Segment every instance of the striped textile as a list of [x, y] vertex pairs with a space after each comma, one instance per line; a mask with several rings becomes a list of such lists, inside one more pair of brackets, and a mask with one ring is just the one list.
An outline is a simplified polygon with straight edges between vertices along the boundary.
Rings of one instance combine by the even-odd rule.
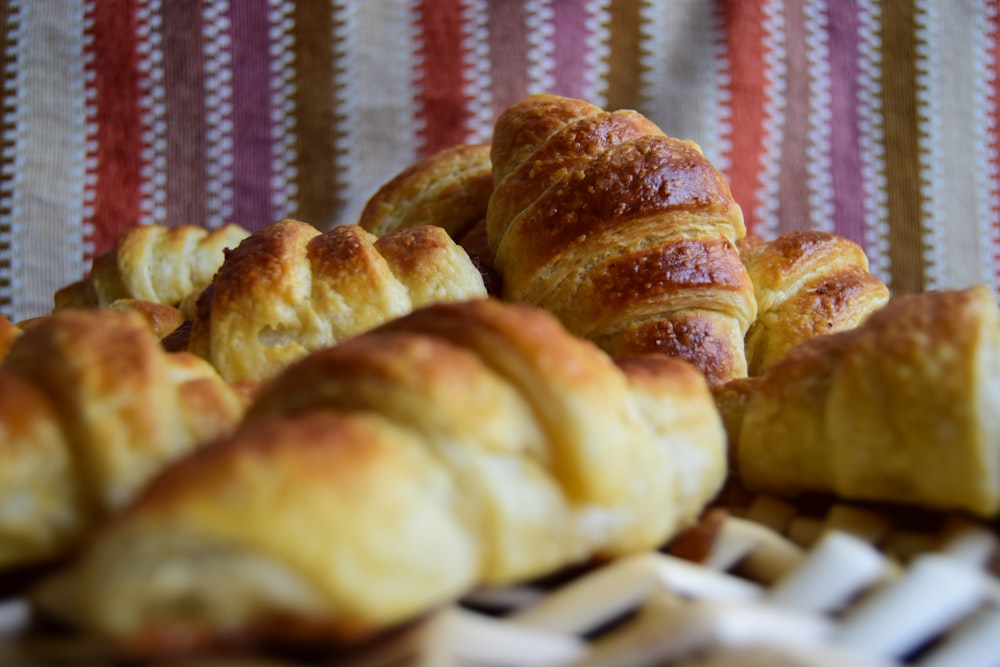
[[0, 84], [0, 311], [17, 320], [49, 312], [53, 291], [85, 274], [93, 258], [132, 225], [196, 223], [212, 228], [233, 220], [253, 230], [289, 215], [324, 228], [354, 220], [373, 190], [415, 159], [455, 143], [488, 140], [494, 118], [505, 106], [528, 93], [545, 91], [587, 99], [606, 108], [638, 108], [674, 136], [695, 139], [729, 179], [751, 230], [767, 238], [795, 228], [831, 229], [863, 244], [874, 270], [897, 294], [985, 282], [1000, 291], [1000, 197], [997, 93], [1000, 88], [998, 0], [672, 0], [316, 0], [0, 0]]

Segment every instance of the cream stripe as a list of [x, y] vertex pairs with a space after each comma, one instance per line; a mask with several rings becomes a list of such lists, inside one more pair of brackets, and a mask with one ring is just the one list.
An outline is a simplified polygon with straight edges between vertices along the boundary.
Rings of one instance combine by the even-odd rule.
[[272, 116], [271, 120], [272, 146], [272, 218], [276, 220], [289, 216], [298, 208], [296, 185], [298, 176], [296, 167], [297, 157], [296, 147], [297, 137], [295, 106], [294, 17], [295, 6], [293, 0], [269, 0], [268, 7], [270, 36], [269, 45], [270, 69], [272, 92]]
[[488, 0], [463, 0], [462, 15], [465, 27], [465, 37], [463, 45], [464, 62], [469, 82], [467, 92], [469, 108], [468, 129], [470, 143], [485, 142], [490, 140], [494, 123], [491, 68], [491, 56], [489, 48], [489, 36], [487, 22], [488, 12]]
[[610, 67], [610, 8], [611, 0], [584, 0], [588, 33], [584, 56], [586, 60], [586, 87], [584, 98], [603, 108], [607, 108], [606, 83]]
[[921, 175], [925, 193], [926, 285], [928, 289], [960, 288], [983, 282], [992, 283], [989, 234], [989, 184], [985, 181], [989, 170], [987, 123], [988, 83], [985, 79], [987, 70], [986, 0], [966, 1], [964, 11], [956, 12], [948, 0], [918, 0], [916, 4], [918, 27], [918, 82], [917, 91], [921, 131]]
[[528, 45], [526, 94], [551, 92], [555, 82], [554, 73], [556, 67], [554, 52], [554, 12], [550, 0], [525, 0], [526, 41]]
[[860, 32], [859, 101], [859, 127], [862, 167], [864, 182], [865, 222], [866, 232], [865, 245], [871, 272], [888, 285], [891, 279], [889, 254], [887, 177], [885, 167], [884, 130], [882, 122], [880, 51], [881, 43], [879, 35], [881, 18], [879, 0], [858, 0]]
[[806, 148], [809, 195], [810, 228], [834, 232], [834, 216], [831, 141], [830, 125], [832, 118], [831, 104], [829, 52], [826, 20], [827, 0], [806, 0], [804, 6], [806, 41], [809, 77], [809, 118], [808, 141]]
[[167, 152], [164, 74], [160, 19], [162, 8], [161, 0], [146, 0], [137, 4], [137, 47], [139, 54], [137, 65], [140, 72], [140, 105], [142, 117], [142, 168], [140, 190], [140, 206], [139, 224], [163, 223], [166, 218], [166, 156]]
[[86, 119], [84, 75], [84, 3], [80, 0], [67, 0], [60, 4], [60, 12], [53, 12], [48, 4], [30, 0], [10, 0], [17, 4], [19, 27], [13, 41], [17, 95], [14, 105], [15, 160], [12, 186], [11, 219], [11, 316], [14, 321], [51, 312], [53, 295], [56, 289], [83, 276], [85, 247], [82, 240], [85, 235], [83, 211], [87, 123]]
[[722, 91], [728, 89], [720, 75], [719, 59], [722, 41], [719, 34], [719, 19], [715, 2], [700, 0], [678, 0], [668, 3], [644, 3], [640, 12], [643, 18], [642, 65], [642, 95], [647, 113], [666, 133], [676, 137], [694, 140], [700, 144], [705, 154], [718, 168], [725, 169], [728, 165], [723, 160], [729, 154], [723, 141], [726, 125], [720, 121], [724, 107]]
[[412, 78], [414, 48], [409, 3], [404, 0], [387, 0], [380, 2], [350, 2], [338, 6], [335, 18], [335, 38], [343, 50], [343, 70], [335, 74], [339, 111], [338, 126], [337, 161], [344, 178], [345, 205], [336, 224], [355, 223], [365, 203], [380, 186], [414, 161], [417, 148], [415, 97]]
[[205, 75], [204, 82], [205, 92], [206, 150], [205, 160], [207, 205], [205, 225], [210, 228], [215, 228], [231, 221], [233, 213], [233, 172], [232, 75], [230, 21], [227, 14], [228, 0], [207, 0], [203, 8], [204, 18], [203, 28], [204, 38]]

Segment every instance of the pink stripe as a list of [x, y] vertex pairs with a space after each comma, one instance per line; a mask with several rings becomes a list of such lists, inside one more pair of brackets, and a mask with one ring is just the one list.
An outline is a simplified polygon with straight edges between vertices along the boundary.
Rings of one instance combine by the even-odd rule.
[[831, 167], [835, 204], [834, 231], [855, 241], [864, 247], [865, 227], [862, 168], [858, 111], [859, 79], [859, 20], [856, 0], [840, 0], [835, 7], [827, 5], [829, 31], [831, 92]]
[[233, 160], [233, 211], [234, 221], [249, 229], [255, 229], [274, 223], [271, 151], [271, 132], [272, 94], [270, 82], [268, 0], [243, 0], [230, 5], [230, 36], [232, 48], [233, 76], [232, 84]]
[[491, 58], [491, 73], [494, 112], [498, 114], [525, 95], [527, 91], [527, 39], [526, 35], [524, 7], [522, 2], [488, 2], [489, 47]]
[[553, 6], [554, 12], [554, 54], [555, 64], [553, 94], [583, 99], [587, 95], [586, 77], [587, 63], [585, 55], [585, 47], [588, 43], [589, 31], [586, 23], [587, 13], [584, 3], [554, 2]]

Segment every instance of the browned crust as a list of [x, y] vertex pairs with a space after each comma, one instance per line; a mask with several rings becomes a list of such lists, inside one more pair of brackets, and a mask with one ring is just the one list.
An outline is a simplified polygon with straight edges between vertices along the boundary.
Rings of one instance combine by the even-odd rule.
[[358, 222], [359, 226], [378, 236], [414, 226], [433, 225], [444, 228], [453, 238], [458, 239], [485, 216], [488, 201], [493, 189], [489, 144], [472, 144], [449, 147], [415, 163], [401, 172], [380, 188], [365, 205]]

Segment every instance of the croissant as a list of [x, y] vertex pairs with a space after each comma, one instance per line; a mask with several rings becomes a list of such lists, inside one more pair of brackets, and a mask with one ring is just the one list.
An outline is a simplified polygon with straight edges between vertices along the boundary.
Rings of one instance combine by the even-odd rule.
[[606, 112], [586, 102], [550, 95], [532, 95], [504, 110], [495, 124], [491, 154], [495, 187], [487, 205], [486, 231], [507, 300], [535, 304], [555, 314], [573, 334], [592, 340], [612, 354], [659, 352], [686, 359], [704, 373], [712, 385], [747, 374], [743, 339], [756, 313], [752, 284], [734, 243], [746, 233], [742, 213], [722, 175], [706, 160], [697, 144], [668, 137], [648, 119], [634, 111]]
[[489, 144], [470, 144], [446, 148], [416, 162], [385, 183], [366, 204], [359, 219], [359, 225], [379, 237], [406, 227], [430, 225], [443, 227], [453, 239], [458, 240], [484, 218], [489, 197], [492, 191], [492, 176]]
[[16, 338], [20, 335], [21, 331], [19, 327], [12, 323], [6, 315], [0, 312], [0, 361], [4, 357]]
[[125, 504], [155, 472], [200, 443], [234, 429], [246, 405], [241, 396], [225, 384], [208, 364], [190, 354], [167, 355], [137, 313], [99, 309], [62, 311], [37, 321], [15, 340], [0, 368], [0, 533], [0, 568], [23, 566], [59, 557], [75, 546], [102, 517]]
[[857, 326], [872, 312], [885, 305], [889, 298], [887, 285], [870, 273], [867, 256], [858, 244], [840, 235], [820, 231], [800, 230], [787, 233], [772, 240], [749, 245], [741, 251], [741, 257], [752, 280], [758, 312], [745, 337], [748, 372], [751, 376], [761, 374], [798, 343], [817, 335], [832, 333]]
[[115, 247], [94, 259], [90, 275], [85, 279], [65, 286], [54, 294], [55, 310], [107, 306], [120, 299], [132, 299], [176, 306], [189, 294], [208, 285], [223, 261], [225, 250], [235, 246], [250, 233], [236, 224], [228, 224], [212, 231], [191, 224], [171, 228], [160, 225], [148, 225], [133, 227], [121, 235]]
[[493, 186], [489, 144], [470, 144], [445, 148], [409, 166], [382, 186], [365, 205], [359, 220], [360, 226], [378, 236], [411, 227], [430, 225], [441, 227], [465, 250], [482, 275], [487, 290], [492, 297], [501, 295], [500, 279], [493, 265], [493, 256], [486, 241], [485, 219], [488, 202]]
[[442, 228], [427, 226], [404, 229], [378, 238], [356, 225], [342, 225], [323, 233], [303, 221], [284, 220], [255, 232], [229, 253], [212, 284], [201, 297], [191, 329], [189, 349], [210, 362], [227, 381], [263, 381], [311, 351], [327, 346], [417, 308], [434, 302], [486, 297], [483, 280], [467, 255]]
[[845, 499], [883, 501], [965, 511], [993, 517], [1000, 508], [1000, 318], [992, 292], [982, 285], [963, 290], [948, 290], [896, 297], [854, 329], [809, 339], [793, 349], [760, 377], [739, 381], [740, 386], [718, 402], [730, 431], [733, 461], [742, 484], [752, 490], [787, 495], [811, 492], [834, 494]]
[[428, 306], [298, 361], [262, 388], [235, 435], [200, 449], [166, 471], [98, 535], [78, 564], [46, 583], [37, 599], [44, 609], [134, 651], [155, 652], [239, 638], [270, 642], [305, 637], [356, 639], [407, 620], [480, 584], [500, 584], [540, 576], [592, 557], [607, 558], [662, 545], [679, 525], [691, 521], [722, 481], [724, 437], [705, 379], [687, 363], [660, 355], [626, 359], [620, 368], [592, 344], [569, 335], [553, 317], [538, 309], [483, 299]]

